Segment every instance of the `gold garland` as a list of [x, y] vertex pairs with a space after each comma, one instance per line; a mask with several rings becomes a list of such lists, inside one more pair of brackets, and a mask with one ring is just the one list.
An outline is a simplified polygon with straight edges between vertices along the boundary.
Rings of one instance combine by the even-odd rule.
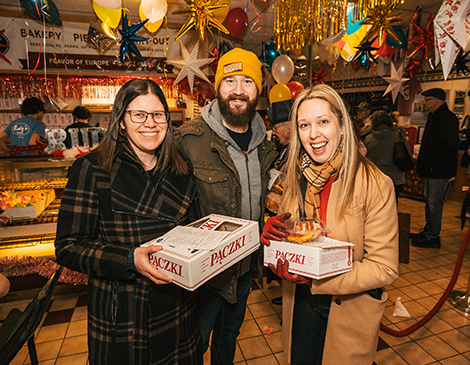
[[[319, 42], [336, 34], [347, 27], [347, 18], [348, 4], [352, 1], [344, 0], [277, 0], [277, 5], [275, 9], [274, 34], [278, 47], [283, 51], [293, 51], [301, 49], [305, 46], [305, 40], [308, 40], [308, 45]], [[370, 10], [380, 6], [394, 6], [405, 0], [356, 0], [353, 5], [352, 16], [352, 21], [356, 22], [365, 17]]]

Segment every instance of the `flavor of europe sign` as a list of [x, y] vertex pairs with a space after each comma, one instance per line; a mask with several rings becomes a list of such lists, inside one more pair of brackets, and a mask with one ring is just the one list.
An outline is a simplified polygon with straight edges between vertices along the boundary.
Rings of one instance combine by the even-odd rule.
[[[5, 30], [0, 36], [0, 52], [9, 60], [11, 64], [0, 58], [0, 70], [31, 70], [38, 64], [37, 69], [47, 69], [108, 71], [113, 70], [134, 70], [142, 66], [142, 62], [134, 55], [135, 66], [130, 66], [119, 62], [119, 45], [117, 41], [101, 55], [96, 47], [87, 43], [89, 24], [81, 23], [64, 22], [63, 27], [44, 25], [37, 21], [28, 19], [0, 17], [0, 31]], [[177, 29], [160, 29], [152, 35], [144, 29], [138, 34], [148, 38], [149, 42], [141, 42], [136, 44], [144, 59], [153, 61], [147, 66], [153, 71], [163, 73], [172, 71], [173, 67], [164, 63], [168, 59], [181, 59], [179, 42], [174, 42], [177, 33]], [[197, 39], [182, 39], [186, 43], [193, 43]], [[187, 34], [189, 38], [195, 38], [189, 31]], [[115, 34], [119, 36], [117, 29]]]

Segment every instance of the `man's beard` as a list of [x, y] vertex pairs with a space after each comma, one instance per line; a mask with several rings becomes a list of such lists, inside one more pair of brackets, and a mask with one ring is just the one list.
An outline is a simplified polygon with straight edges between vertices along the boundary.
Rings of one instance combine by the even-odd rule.
[[[256, 112], [256, 107], [258, 103], [259, 97], [258, 93], [255, 99], [251, 101], [247, 95], [242, 95], [238, 96], [231, 94], [227, 98], [223, 99], [219, 94], [217, 97], [218, 102], [220, 111], [227, 125], [237, 128], [247, 126], [251, 121], [254, 117]], [[244, 110], [233, 110], [230, 106], [230, 100], [240, 100], [248, 102]]]

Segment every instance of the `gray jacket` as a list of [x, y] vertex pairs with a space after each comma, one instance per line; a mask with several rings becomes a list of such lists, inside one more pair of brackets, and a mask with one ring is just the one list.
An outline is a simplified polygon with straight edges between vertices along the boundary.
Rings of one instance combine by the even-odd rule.
[[[277, 155], [274, 143], [266, 139], [266, 131], [263, 119], [257, 113], [251, 123], [253, 135], [246, 156], [231, 137], [223, 124], [217, 100], [202, 108], [202, 116], [180, 126], [175, 132], [175, 140], [180, 151], [188, 157], [192, 164], [196, 178], [197, 191], [203, 216], [213, 213], [258, 221], [262, 227], [264, 215], [264, 200], [267, 189], [268, 177], [267, 171]], [[229, 268], [208, 282], [211, 289], [219, 293], [230, 303], [236, 303], [236, 291], [237, 279], [251, 269], [250, 256]]]

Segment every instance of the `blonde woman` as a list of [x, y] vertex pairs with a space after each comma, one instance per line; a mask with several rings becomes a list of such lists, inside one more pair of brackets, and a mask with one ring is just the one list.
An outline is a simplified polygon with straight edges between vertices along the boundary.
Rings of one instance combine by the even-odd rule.
[[292, 108], [292, 134], [288, 160], [284, 169], [284, 192], [280, 207], [280, 216], [270, 218], [264, 228], [261, 241], [268, 246], [271, 240], [283, 240], [287, 234], [281, 230], [287, 228], [286, 220], [290, 217], [297, 219], [318, 217], [332, 230], [327, 235], [334, 239], [354, 243], [353, 258], [353, 269], [348, 273], [320, 280], [316, 280], [288, 273], [288, 262], [278, 261], [277, 266], [270, 265], [271, 269], [285, 280], [283, 284], [283, 343], [285, 352], [291, 364], [371, 364], [374, 360], [380, 323], [388, 296], [382, 287], [392, 284], [398, 276], [398, 223], [393, 182], [360, 154], [353, 124], [342, 99], [334, 89], [325, 85], [318, 85], [313, 88], [305, 90], [297, 98]]

